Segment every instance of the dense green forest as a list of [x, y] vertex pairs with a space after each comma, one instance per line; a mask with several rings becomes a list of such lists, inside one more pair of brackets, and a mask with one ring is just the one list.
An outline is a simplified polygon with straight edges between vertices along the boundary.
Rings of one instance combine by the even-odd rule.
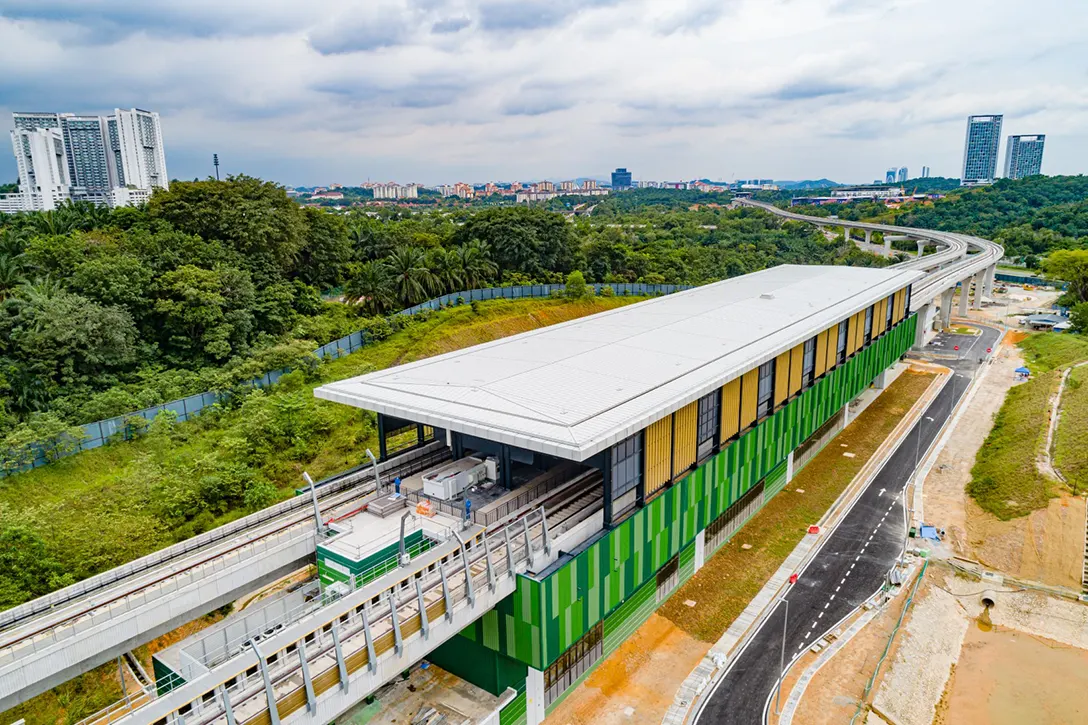
[[607, 199], [600, 214], [571, 221], [560, 213], [527, 206], [423, 211], [395, 208], [339, 213], [297, 206], [278, 185], [243, 176], [221, 181], [175, 182], [168, 192], [158, 192], [146, 207], [108, 210], [78, 203], [53, 211], [0, 218], [0, 444], [8, 471], [24, 465], [33, 443], [72, 429], [73, 425], [118, 415], [205, 390], [233, 391], [265, 370], [314, 366], [313, 347], [363, 328], [380, 338], [389, 328], [379, 316], [447, 292], [485, 286], [563, 281], [568, 273], [581, 269], [588, 281], [698, 284], [783, 263], [882, 264], [886, 261], [825, 237], [806, 225], [785, 222], [755, 209], [687, 208], [706, 199], [698, 193], [648, 190]]

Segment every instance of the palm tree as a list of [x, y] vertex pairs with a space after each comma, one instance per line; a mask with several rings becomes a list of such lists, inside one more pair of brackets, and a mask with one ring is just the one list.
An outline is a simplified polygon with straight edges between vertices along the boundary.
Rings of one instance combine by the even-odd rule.
[[435, 277], [427, 266], [424, 252], [419, 248], [408, 246], [397, 246], [386, 260], [392, 275], [393, 288], [399, 301], [406, 306], [411, 306], [425, 299], [429, 290], [434, 289]]
[[383, 235], [378, 228], [378, 224], [365, 217], [356, 221], [349, 226], [349, 238], [359, 260], [366, 261], [381, 259], [389, 252], [389, 246]]
[[498, 266], [491, 260], [490, 247], [485, 243], [473, 238], [469, 243], [457, 247], [455, 253], [459, 259], [463, 283], [467, 289], [474, 289], [478, 288], [495, 277], [498, 272]]
[[358, 266], [357, 272], [348, 282], [346, 286], [346, 292], [349, 298], [355, 299], [369, 314], [375, 315], [382, 314], [391, 308], [394, 301], [392, 277], [388, 266], [381, 261], [369, 261]]
[[0, 230], [0, 256], [15, 257], [23, 253], [28, 236], [26, 229], [19, 229], [12, 227], [8, 227]]
[[31, 230], [38, 234], [53, 236], [64, 235], [76, 229], [79, 225], [77, 216], [66, 206], [61, 206], [54, 210], [32, 212], [29, 216], [28, 225]]
[[432, 292], [437, 295], [458, 290], [463, 282], [463, 276], [460, 258], [457, 252], [453, 250], [448, 250], [438, 247], [430, 251], [427, 256], [427, 262], [435, 282]]
[[11, 255], [11, 256], [0, 253], [0, 301], [4, 300], [11, 295], [13, 291], [25, 282], [21, 261], [18, 256]]

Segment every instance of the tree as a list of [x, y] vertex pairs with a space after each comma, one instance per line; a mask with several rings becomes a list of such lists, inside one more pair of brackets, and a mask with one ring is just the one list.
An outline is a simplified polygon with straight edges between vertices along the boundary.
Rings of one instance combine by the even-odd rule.
[[592, 288], [587, 285], [581, 270], [576, 270], [567, 275], [564, 293], [567, 298], [574, 299], [580, 299], [589, 295]]
[[56, 290], [46, 284], [21, 288], [18, 299], [8, 300], [8, 307], [16, 312], [3, 324], [10, 325], [9, 335], [14, 356], [29, 363], [29, 368], [59, 386], [88, 383], [98, 377], [133, 365], [137, 358], [137, 333], [131, 315], [121, 307], [100, 305], [83, 296]]
[[464, 244], [476, 239], [488, 245], [492, 258], [502, 272], [519, 271], [538, 278], [548, 272], [567, 273], [573, 269], [577, 245], [570, 225], [562, 215], [539, 208], [518, 206], [487, 209], [472, 216], [454, 233], [454, 242]]
[[467, 243], [456, 247], [455, 251], [459, 259], [460, 268], [463, 282], [466, 289], [476, 289], [484, 287], [498, 274], [498, 268], [491, 258], [490, 247], [476, 238]]
[[1043, 264], [1043, 270], [1047, 275], [1067, 282], [1069, 286], [1065, 296], [1074, 304], [1088, 301], [1088, 250], [1059, 250], [1051, 253], [1045, 260]]
[[253, 326], [252, 311], [256, 293], [247, 273], [233, 268], [206, 270], [189, 264], [161, 276], [157, 283], [157, 299], [154, 306], [154, 312], [159, 321], [160, 337], [164, 349], [180, 362], [203, 361], [224, 361], [247, 344]]
[[352, 248], [348, 235], [348, 229], [343, 218], [319, 209], [308, 208], [303, 210], [306, 224], [305, 243], [300, 251], [297, 268], [299, 277], [302, 281], [319, 289], [327, 289], [337, 286], [343, 281], [345, 265], [351, 260]]
[[1088, 334], [1088, 302], [1082, 302], [1073, 306], [1069, 316], [1070, 322], [1074, 330], [1082, 334]]
[[383, 314], [391, 308], [394, 302], [393, 282], [391, 273], [387, 265], [380, 261], [368, 261], [358, 266], [345, 288], [346, 295], [351, 300], [355, 300], [364, 310], [373, 315]]
[[422, 249], [409, 246], [398, 246], [387, 259], [394, 293], [399, 302], [405, 307], [411, 306], [426, 299], [429, 291], [435, 288], [435, 277], [426, 265], [426, 258]]
[[0, 302], [7, 298], [16, 289], [26, 282], [23, 274], [22, 265], [18, 257], [10, 256], [0, 256]]
[[432, 292], [437, 295], [461, 289], [463, 282], [463, 270], [461, 264], [461, 260], [457, 251], [438, 247], [430, 250], [427, 254], [427, 265], [431, 271], [434, 280]]
[[276, 274], [294, 269], [306, 241], [307, 225], [302, 209], [289, 197], [282, 186], [243, 175], [229, 177], [223, 181], [172, 182], [169, 190], [155, 193], [147, 206], [150, 218], [168, 220], [175, 229], [204, 239], [221, 241], [240, 254], [245, 266], [260, 285]]
[[101, 304], [124, 306], [134, 316], [141, 315], [146, 311], [147, 303], [146, 296], [154, 273], [136, 257], [128, 255], [121, 255], [88, 260], [78, 265], [70, 281], [73, 290]]

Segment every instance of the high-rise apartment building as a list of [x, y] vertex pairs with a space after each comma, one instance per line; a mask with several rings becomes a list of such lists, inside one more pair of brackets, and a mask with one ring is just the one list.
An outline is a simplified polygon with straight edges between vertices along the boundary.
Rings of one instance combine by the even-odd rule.
[[[29, 138], [24, 132], [35, 131], [55, 131], [60, 137], [66, 199], [88, 201], [105, 206], [122, 206], [145, 202], [155, 188], [169, 188], [159, 114], [138, 109], [124, 110], [116, 109], [110, 116], [79, 115], [68, 113], [14, 113], [12, 139], [17, 162], [21, 169], [32, 162]], [[42, 208], [43, 199], [32, 199], [26, 195], [42, 194], [37, 183], [24, 188], [20, 177], [20, 194], [24, 196], [23, 208], [27, 210]]]
[[900, 167], [898, 170], [896, 179], [897, 183], [902, 183], [908, 180], [908, 167]]
[[1004, 177], [1010, 179], [1018, 179], [1034, 175], [1040, 174], [1045, 141], [1045, 135], [1041, 134], [1034, 135], [1009, 135], [1007, 142], [1004, 169]]
[[897, 168], [891, 168], [886, 171], [885, 179], [885, 183], [892, 184], [896, 182]]
[[1003, 117], [1000, 113], [993, 115], [973, 115], [968, 117], [961, 180], [962, 185], [985, 184], [992, 183], [996, 175]]
[[624, 190], [632, 188], [632, 173], [625, 168], [617, 168], [611, 175], [611, 185], [613, 190]]
[[921, 178], [929, 178], [930, 176], [930, 167], [926, 166], [922, 166]]
[[9, 195], [4, 200], [5, 211], [41, 211], [53, 209], [70, 197], [70, 184], [62, 134], [60, 130], [55, 128], [17, 128], [10, 133], [18, 171], [19, 195]]

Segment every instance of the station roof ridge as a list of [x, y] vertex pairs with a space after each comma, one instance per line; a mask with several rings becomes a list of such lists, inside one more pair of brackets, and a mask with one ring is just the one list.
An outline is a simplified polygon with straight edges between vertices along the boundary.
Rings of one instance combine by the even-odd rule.
[[925, 275], [921, 272], [894, 268], [799, 265], [783, 265], [736, 277], [322, 386], [314, 392], [318, 397], [569, 459], [583, 460]]

